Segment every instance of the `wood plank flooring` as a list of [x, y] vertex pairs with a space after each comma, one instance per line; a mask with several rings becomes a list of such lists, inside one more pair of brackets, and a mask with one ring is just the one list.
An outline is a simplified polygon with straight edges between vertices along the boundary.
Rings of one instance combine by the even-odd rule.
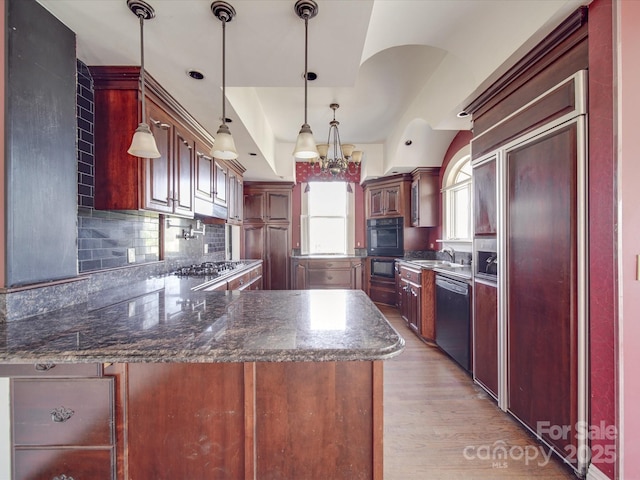
[[[384, 362], [384, 480], [430, 480], [536, 479], [555, 480], [576, 478], [572, 471], [557, 458], [549, 455], [523, 427], [497, 407], [496, 403], [456, 364], [442, 352], [421, 342], [408, 328], [394, 307], [377, 305], [390, 322], [406, 340], [405, 351], [393, 359]], [[506, 458], [491, 458], [500, 451], [501, 446], [506, 450]]]

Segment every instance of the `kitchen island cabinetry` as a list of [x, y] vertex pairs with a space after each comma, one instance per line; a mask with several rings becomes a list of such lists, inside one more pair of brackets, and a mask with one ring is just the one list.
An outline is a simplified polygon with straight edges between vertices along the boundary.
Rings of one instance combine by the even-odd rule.
[[[199, 213], [226, 217], [226, 210], [212, 212], [203, 205], [202, 200], [211, 200], [210, 182], [216, 183], [207, 170], [210, 166], [211, 158], [206, 155], [213, 143], [212, 136], [151, 77], [146, 74], [147, 108], [147, 121], [156, 141], [161, 157], [156, 159], [135, 158], [127, 154], [132, 134], [142, 117], [139, 85], [140, 67], [108, 66], [94, 66], [90, 68], [94, 83], [95, 125], [95, 208], [109, 210], [147, 210], [193, 218], [195, 212], [194, 199]], [[201, 153], [196, 159], [196, 151]]]
[[292, 284], [295, 289], [362, 289], [363, 267], [363, 259], [360, 257], [333, 257], [329, 258], [299, 257], [292, 257]]
[[[34, 318], [13, 322], [0, 349], [0, 362], [98, 362], [105, 364], [104, 377], [93, 379], [116, 387], [109, 391], [114, 409], [105, 416], [102, 402], [94, 399], [84, 402], [95, 419], [113, 418], [118, 479], [161, 478], [311, 478], [354, 479], [382, 479], [383, 389], [381, 361], [399, 354], [405, 343], [363, 291], [348, 290], [259, 292], [255, 291], [204, 292], [192, 290], [194, 279], [164, 278], [162, 288], [150, 283], [127, 289], [134, 298], [121, 291], [109, 293], [118, 303], [95, 310], [74, 306]], [[66, 458], [74, 465], [83, 465], [72, 450], [47, 449], [52, 465]], [[106, 440], [93, 434], [102, 421], [88, 423], [85, 440], [100, 444]], [[91, 473], [90, 478], [112, 478], [110, 469], [95, 462], [101, 473]], [[46, 395], [31, 394], [26, 397], [38, 404]], [[62, 471], [45, 478], [70, 474]], [[63, 388], [70, 395], [77, 389]], [[62, 341], [72, 332], [70, 341]]]
[[35, 364], [0, 364], [0, 377], [10, 376], [12, 443], [12, 479], [17, 480], [40, 478], [90, 478], [98, 480], [112, 480], [116, 478], [114, 379], [102, 376], [102, 365], [92, 364], [69, 364], [39, 363]]
[[267, 290], [284, 290], [289, 289], [290, 283], [291, 215], [291, 198], [293, 185], [256, 182], [244, 182], [244, 219], [243, 223], [244, 245], [244, 257], [263, 260], [263, 287]]

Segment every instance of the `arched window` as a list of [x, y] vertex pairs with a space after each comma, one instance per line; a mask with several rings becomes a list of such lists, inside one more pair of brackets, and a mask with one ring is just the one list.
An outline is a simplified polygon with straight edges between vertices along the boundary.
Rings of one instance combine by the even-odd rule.
[[458, 152], [449, 163], [445, 172], [442, 191], [443, 199], [443, 240], [471, 241], [472, 231], [471, 225], [472, 213], [471, 180], [472, 171], [471, 166], [470, 148], [467, 146]]

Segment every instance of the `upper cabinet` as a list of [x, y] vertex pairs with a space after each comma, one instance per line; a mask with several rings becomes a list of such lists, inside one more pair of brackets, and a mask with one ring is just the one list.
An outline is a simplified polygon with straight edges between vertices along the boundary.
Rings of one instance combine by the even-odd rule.
[[439, 201], [439, 176], [440, 168], [422, 168], [416, 169], [413, 173], [413, 180], [411, 186], [411, 226], [416, 227], [432, 227], [438, 225]]
[[[411, 187], [411, 175], [398, 175], [391, 177], [386, 177], [382, 179], [369, 181], [365, 183], [366, 213], [366, 218], [403, 217], [409, 215], [409, 191]], [[408, 224], [407, 218], [404, 224]]]
[[[147, 106], [147, 121], [156, 140], [161, 156], [156, 159], [142, 159], [131, 156], [127, 152], [133, 133], [142, 117], [139, 84], [140, 69], [136, 67], [112, 67], [96, 66], [90, 68], [94, 83], [95, 125], [95, 208], [121, 210], [146, 210], [189, 217], [195, 214], [227, 218], [226, 205], [221, 205], [219, 199], [218, 178], [214, 160], [208, 154], [214, 139], [151, 77], [146, 74]], [[226, 176], [223, 180], [226, 197]]]
[[474, 211], [473, 213], [474, 235], [478, 236], [485, 235], [491, 235], [495, 236], [497, 231], [497, 205], [496, 162], [496, 152], [486, 158], [473, 162], [473, 193]]
[[228, 223], [237, 224], [241, 224], [243, 217], [243, 204], [244, 200], [243, 195], [243, 175], [244, 169], [239, 165], [229, 165], [228, 172], [228, 214], [227, 219]]

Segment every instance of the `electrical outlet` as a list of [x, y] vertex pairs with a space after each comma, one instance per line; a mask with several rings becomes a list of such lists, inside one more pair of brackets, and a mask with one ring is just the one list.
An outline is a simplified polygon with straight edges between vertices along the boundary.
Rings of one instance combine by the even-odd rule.
[[127, 251], [127, 257], [128, 263], [135, 263], [135, 248], [128, 248]]

